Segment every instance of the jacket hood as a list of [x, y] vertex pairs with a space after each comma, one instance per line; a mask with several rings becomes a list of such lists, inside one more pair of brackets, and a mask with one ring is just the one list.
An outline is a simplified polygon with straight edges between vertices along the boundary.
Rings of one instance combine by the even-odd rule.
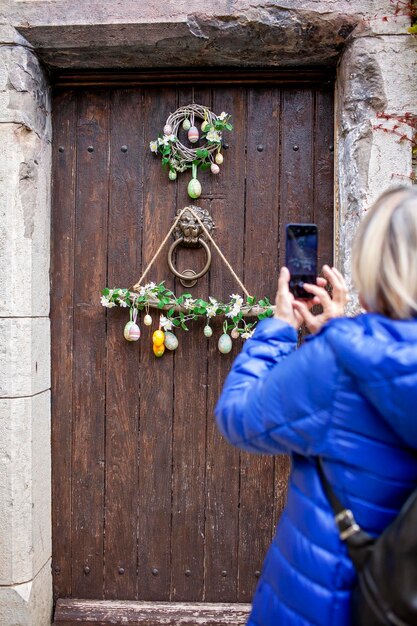
[[333, 320], [323, 329], [339, 363], [357, 382], [361, 392], [386, 420], [395, 432], [411, 447], [417, 448], [417, 320], [393, 320], [378, 314], [369, 313], [353, 318], [342, 318]]

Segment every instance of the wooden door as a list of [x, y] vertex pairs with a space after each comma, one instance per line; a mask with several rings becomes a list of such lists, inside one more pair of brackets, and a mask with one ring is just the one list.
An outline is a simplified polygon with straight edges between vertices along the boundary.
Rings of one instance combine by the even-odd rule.
[[[127, 343], [122, 336], [127, 312], [120, 309], [107, 310], [100, 305], [100, 291], [105, 285], [127, 287], [135, 283], [170, 227], [177, 209], [191, 203], [186, 193], [188, 174], [171, 183], [148, 144], [159, 134], [169, 113], [192, 100], [231, 114], [235, 130], [227, 135], [224, 164], [218, 176], [202, 173], [203, 194], [196, 204], [209, 210], [216, 224], [215, 239], [252, 294], [273, 298], [283, 254], [284, 225], [291, 221], [317, 222], [320, 233], [320, 262], [331, 262], [333, 237], [333, 92], [330, 84], [292, 83], [198, 85], [179, 85], [62, 89], [54, 97], [52, 261], [53, 421], [53, 568], [55, 597], [161, 601], [250, 602], [270, 539], [285, 502], [288, 462], [286, 457], [249, 456], [224, 443], [214, 424], [213, 410], [230, 365], [242, 346], [236, 339], [231, 355], [221, 355], [217, 349], [218, 326], [210, 340], [203, 337], [203, 324], [195, 321], [189, 332], [178, 331], [179, 349], [158, 360], [152, 355], [151, 330], [141, 324], [142, 336], [138, 343]], [[225, 299], [239, 288], [214, 251], [211, 271], [189, 291], [197, 296]], [[184, 291], [168, 270], [165, 250], [148, 277], [151, 281], [163, 281], [177, 293]], [[203, 257], [196, 251], [180, 252], [179, 267], [200, 267]]]

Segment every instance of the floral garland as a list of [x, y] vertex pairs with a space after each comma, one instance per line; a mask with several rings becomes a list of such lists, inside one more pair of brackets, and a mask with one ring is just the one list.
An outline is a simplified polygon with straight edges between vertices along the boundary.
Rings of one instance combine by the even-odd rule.
[[[177, 173], [192, 169], [192, 177], [188, 186], [188, 193], [191, 198], [196, 199], [201, 195], [201, 185], [197, 177], [197, 168], [204, 170], [210, 168], [213, 174], [219, 174], [220, 166], [223, 162], [223, 156], [221, 152], [222, 140], [222, 134], [224, 130], [234, 130], [230, 120], [230, 115], [223, 111], [218, 117], [207, 107], [195, 104], [190, 105], [179, 108], [167, 118], [163, 131], [156, 140], [151, 141], [149, 145], [151, 152], [162, 155], [162, 165], [167, 166], [169, 170], [168, 175], [170, 180], [174, 181], [177, 177]], [[199, 148], [192, 148], [183, 144], [178, 137], [178, 133], [180, 126], [188, 133], [188, 139], [191, 144], [198, 142], [200, 138], [205, 142]], [[196, 116], [202, 120], [200, 132], [195, 125]]]
[[[229, 353], [233, 345], [231, 340], [239, 337], [246, 339], [251, 337], [258, 321], [273, 315], [273, 308], [269, 300], [265, 297], [258, 301], [253, 297], [247, 297], [245, 301], [239, 294], [231, 294], [229, 302], [223, 303], [210, 296], [208, 301], [198, 298], [193, 298], [191, 294], [185, 293], [178, 297], [170, 290], [166, 288], [163, 282], [156, 284], [151, 282], [139, 288], [137, 293], [124, 288], [102, 289], [101, 304], [108, 309], [117, 306], [130, 309], [130, 321], [125, 325], [124, 336], [129, 341], [137, 341], [140, 336], [140, 330], [136, 322], [138, 311], [145, 310], [144, 324], [149, 326], [153, 323], [149, 311], [150, 307], [163, 310], [165, 314], [160, 316], [158, 328], [153, 334], [154, 352], [155, 356], [162, 356], [166, 348], [172, 350], [178, 346], [178, 340], [171, 331], [180, 328], [188, 332], [187, 322], [203, 317], [206, 321], [204, 329], [204, 335], [209, 338], [213, 332], [209, 322], [217, 317], [226, 317], [223, 326], [223, 334], [219, 337], [218, 346], [221, 353]], [[247, 315], [258, 318], [254, 322], [249, 322], [244, 319]], [[230, 337], [227, 331], [231, 331]]]

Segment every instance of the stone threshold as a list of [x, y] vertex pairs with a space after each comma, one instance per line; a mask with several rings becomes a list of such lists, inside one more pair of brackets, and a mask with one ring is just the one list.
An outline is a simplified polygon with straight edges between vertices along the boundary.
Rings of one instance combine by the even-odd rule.
[[54, 621], [54, 626], [109, 626], [120, 624], [128, 626], [245, 626], [250, 610], [250, 604], [214, 603], [199, 603], [155, 602], [78, 599], [58, 599], [56, 606]]

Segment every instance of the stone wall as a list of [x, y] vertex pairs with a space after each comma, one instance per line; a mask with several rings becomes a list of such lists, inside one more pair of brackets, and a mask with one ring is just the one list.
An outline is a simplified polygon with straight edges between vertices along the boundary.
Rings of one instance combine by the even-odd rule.
[[51, 139], [50, 96], [47, 80], [36, 56], [28, 43], [11, 28], [0, 26], [0, 323], [0, 624], [4, 626], [49, 625], [52, 605], [51, 594], [50, 417], [49, 261]]
[[335, 140], [336, 224], [336, 249], [338, 264], [350, 279], [350, 243], [361, 215], [380, 192], [393, 184], [411, 183], [411, 144], [376, 128], [379, 113], [402, 114], [407, 111], [417, 114], [417, 41], [406, 33], [407, 17], [392, 17], [393, 4], [386, 0], [280, 0], [172, 0], [139, 2], [135, 0], [3, 0], [0, 9], [0, 514], [0, 623], [4, 626], [49, 626], [52, 602], [50, 565], [51, 549], [50, 488], [50, 422], [49, 259], [51, 139], [50, 102], [47, 68], [72, 68], [186, 66], [208, 65], [259, 66], [337, 64]]

